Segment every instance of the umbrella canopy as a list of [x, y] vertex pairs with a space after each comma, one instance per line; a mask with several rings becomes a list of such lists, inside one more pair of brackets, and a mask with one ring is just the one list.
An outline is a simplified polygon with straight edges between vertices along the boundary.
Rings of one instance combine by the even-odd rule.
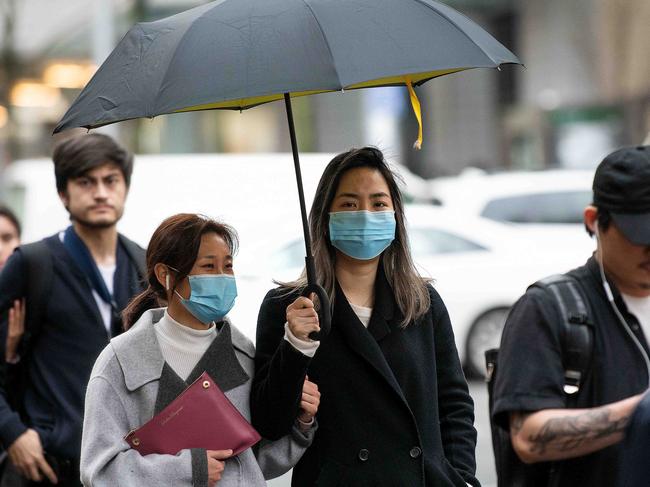
[[92, 128], [127, 119], [203, 109], [245, 109], [282, 98], [286, 92], [293, 97], [325, 92], [412, 83], [418, 85], [434, 77], [478, 67], [496, 67], [506, 63], [519, 63], [517, 58], [477, 24], [446, 5], [429, 0], [221, 0], [198, 7], [159, 21], [136, 24], [125, 36], [88, 84], [57, 126], [55, 132], [74, 127]]
[[490, 67], [519, 62], [515, 56], [479, 26], [455, 10], [432, 0], [218, 0], [155, 22], [137, 24], [127, 33], [81, 93], [55, 129], [55, 133], [73, 127], [95, 128], [122, 120], [209, 109], [245, 109], [280, 99], [285, 100], [298, 189], [306, 251], [306, 272], [309, 283], [303, 293], [315, 292], [321, 302], [320, 317], [321, 334], [311, 334], [315, 338], [328, 334], [330, 324], [328, 296], [316, 282], [290, 97], [343, 90], [383, 86], [407, 85], [420, 127], [419, 144], [422, 132], [418, 100], [412, 88], [432, 78], [473, 68]]

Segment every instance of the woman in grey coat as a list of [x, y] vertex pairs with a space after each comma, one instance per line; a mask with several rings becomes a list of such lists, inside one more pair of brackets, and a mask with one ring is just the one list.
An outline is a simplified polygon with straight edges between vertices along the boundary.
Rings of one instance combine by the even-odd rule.
[[[125, 311], [125, 324], [129, 331], [113, 339], [96, 361], [87, 389], [81, 456], [81, 475], [84, 486], [214, 486], [264, 486], [265, 480], [281, 475], [295, 464], [312, 441], [315, 429], [314, 416], [317, 410], [320, 396], [316, 385], [305, 380], [300, 412], [290, 434], [274, 442], [263, 441], [236, 456], [230, 451], [213, 451], [195, 448], [180, 451], [175, 455], [152, 454], [144, 456], [132, 449], [123, 438], [131, 430], [139, 427], [164, 408], [205, 371], [210, 375], [245, 418], [250, 421], [249, 398], [254, 368], [254, 345], [224, 317], [233, 306], [236, 293], [232, 262], [237, 242], [235, 232], [227, 226], [198, 215], [181, 213], [165, 220], [154, 233], [147, 251], [148, 289], [135, 298]], [[159, 307], [161, 302], [168, 303], [167, 309]]]

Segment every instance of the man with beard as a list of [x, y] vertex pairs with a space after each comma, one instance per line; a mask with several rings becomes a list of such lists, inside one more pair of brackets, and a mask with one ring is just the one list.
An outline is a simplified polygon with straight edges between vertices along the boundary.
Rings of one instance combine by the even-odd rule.
[[53, 158], [58, 195], [70, 216], [71, 224], [67, 229], [38, 242], [21, 247], [9, 258], [0, 276], [0, 313], [4, 313], [21, 299], [27, 298], [26, 331], [17, 357], [23, 373], [20, 388], [0, 385], [0, 439], [10, 461], [3, 475], [1, 486], [51, 485], [80, 486], [79, 461], [85, 390], [94, 361], [111, 338], [122, 331], [121, 312], [133, 295], [140, 293], [144, 250], [117, 232], [116, 225], [123, 213], [133, 167], [133, 156], [105, 134], [88, 134], [67, 139], [55, 147]]
[[[499, 353], [499, 369], [494, 386], [493, 417], [500, 426], [509, 431], [512, 447], [524, 465], [514, 466], [522, 477], [508, 481], [508, 486], [541, 486], [616, 486], [617, 473], [625, 456], [621, 443], [629, 420], [648, 388], [650, 375], [650, 146], [624, 147], [606, 156], [596, 170], [593, 183], [593, 203], [583, 211], [586, 230], [597, 239], [597, 250], [585, 265], [569, 272], [564, 276], [575, 282], [574, 290], [584, 295], [588, 311], [571, 315], [567, 328], [580, 327], [591, 336], [590, 351], [567, 345], [569, 338], [563, 331], [564, 320], [554, 298], [537, 286], [532, 286], [514, 306], [507, 319]], [[586, 369], [570, 368], [579, 356], [590, 357]]]

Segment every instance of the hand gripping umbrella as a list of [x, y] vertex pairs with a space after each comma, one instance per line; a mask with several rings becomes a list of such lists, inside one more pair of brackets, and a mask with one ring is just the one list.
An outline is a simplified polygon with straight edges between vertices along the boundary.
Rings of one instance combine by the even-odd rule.
[[306, 253], [307, 293], [315, 292], [321, 302], [320, 313], [321, 337], [329, 332], [329, 302], [323, 287], [317, 286], [290, 98], [319, 93], [372, 87], [406, 85], [420, 125], [418, 144], [422, 133], [419, 106], [413, 87], [439, 76], [479, 67], [496, 68], [503, 64], [520, 64], [515, 56], [479, 26], [452, 8], [432, 0], [218, 0], [154, 22], [136, 24], [118, 44], [66, 113], [54, 132], [76, 127], [94, 128], [123, 120], [182, 112], [215, 109], [242, 110], [284, 98], [288, 120], [300, 203]]

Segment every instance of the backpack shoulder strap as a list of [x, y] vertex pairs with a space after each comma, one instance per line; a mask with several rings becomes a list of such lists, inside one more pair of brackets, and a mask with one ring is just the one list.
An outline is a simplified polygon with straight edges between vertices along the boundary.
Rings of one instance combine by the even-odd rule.
[[[588, 304], [581, 286], [574, 278], [568, 275], [554, 275], [533, 283], [532, 287], [537, 287], [550, 295], [560, 314], [560, 335], [565, 382], [564, 387], [568, 407], [575, 407], [578, 398], [581, 385], [590, 365], [593, 352], [593, 333]], [[518, 457], [512, 446], [509, 432], [498, 426], [492, 416], [494, 397], [493, 391], [495, 379], [498, 374], [498, 349], [490, 349], [485, 354], [487, 370], [488, 396], [492, 441], [499, 487], [522, 487], [526, 484], [527, 468]], [[558, 483], [560, 468], [557, 462], [551, 462], [546, 473], [548, 481], [540, 485], [555, 487]]]
[[119, 238], [128, 256], [136, 266], [140, 279], [145, 280], [147, 276], [146, 265], [146, 253], [144, 249], [136, 243], [119, 233]]
[[565, 371], [565, 380], [564, 391], [571, 400], [577, 399], [577, 395], [591, 362], [593, 351], [593, 323], [590, 317], [589, 306], [581, 286], [571, 275], [560, 274], [547, 277], [532, 285], [543, 289], [552, 295], [562, 318], [560, 322], [560, 337], [561, 341], [563, 366]]
[[51, 289], [54, 274], [52, 254], [45, 240], [20, 246], [20, 251], [25, 259], [27, 276], [26, 311], [26, 318], [25, 331], [23, 337], [23, 352], [27, 349], [39, 332], [46, 311], [47, 299]]

